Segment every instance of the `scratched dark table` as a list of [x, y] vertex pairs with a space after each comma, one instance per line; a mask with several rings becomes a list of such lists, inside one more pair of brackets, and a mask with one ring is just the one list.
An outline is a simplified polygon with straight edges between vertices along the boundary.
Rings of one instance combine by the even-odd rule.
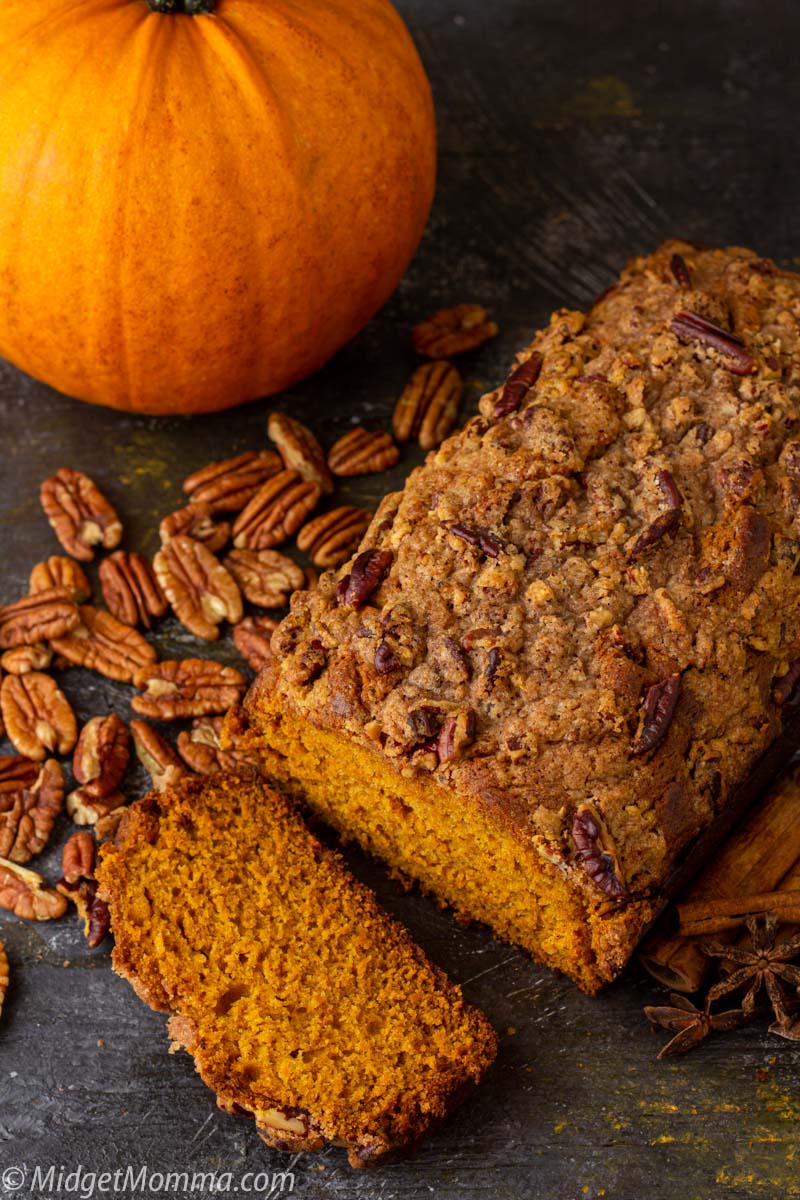
[[[412, 323], [439, 305], [476, 300], [489, 306], [502, 327], [497, 341], [465, 361], [469, 406], [504, 374], [515, 351], [555, 306], [584, 306], [609, 283], [627, 257], [677, 233], [700, 241], [748, 244], [786, 264], [797, 262], [800, 171], [796, 127], [800, 7], [786, 3], [629, 0], [401, 0], [434, 84], [440, 128], [440, 179], [435, 209], [421, 249], [399, 292], [363, 333], [320, 373], [281, 396], [216, 417], [160, 420], [126, 417], [78, 404], [0, 363], [2, 600], [24, 592], [30, 565], [58, 548], [37, 506], [38, 482], [63, 464], [83, 468], [97, 478], [126, 518], [126, 546], [153, 553], [159, 517], [179, 505], [181, 477], [211, 459], [264, 444], [266, 413], [276, 405], [310, 422], [329, 442], [359, 420], [385, 423], [414, 362], [408, 336]], [[78, 1195], [90, 1188], [91, 1172], [146, 1168], [149, 1186], [117, 1195], [180, 1195], [168, 1172], [217, 1172], [222, 1191], [259, 1184], [258, 1194], [347, 1200], [614, 1197], [655, 1200], [799, 1196], [800, 1061], [795, 1047], [754, 1026], [709, 1042], [686, 1058], [661, 1063], [641, 1007], [664, 994], [636, 965], [598, 999], [588, 998], [478, 927], [464, 928], [417, 894], [398, 895], [379, 867], [351, 851], [350, 862], [503, 1034], [498, 1062], [480, 1091], [409, 1161], [371, 1172], [351, 1172], [340, 1149], [290, 1159], [263, 1148], [249, 1121], [221, 1115], [186, 1055], [168, 1056], [164, 1017], [147, 1010], [111, 969], [108, 945], [89, 952], [75, 919], [34, 926], [2, 914], [13, 980], [0, 1028], [0, 1169], [19, 1165], [28, 1173], [17, 1191], [13, 1173], [0, 1183], [0, 1195]], [[63, 683], [81, 718], [112, 709], [127, 717], [129, 688], [70, 670]], [[395, 487], [420, 456], [409, 451], [391, 477], [365, 477], [341, 490], [348, 502], [373, 504], [389, 483]], [[186, 655], [196, 645], [173, 620], [164, 622], [155, 639], [162, 656]], [[53, 880], [69, 825], [65, 817], [42, 863]], [[227, 638], [209, 653], [236, 662]], [[31, 1194], [34, 1168], [55, 1174]], [[145, 789], [141, 770], [128, 777], [132, 795]]]

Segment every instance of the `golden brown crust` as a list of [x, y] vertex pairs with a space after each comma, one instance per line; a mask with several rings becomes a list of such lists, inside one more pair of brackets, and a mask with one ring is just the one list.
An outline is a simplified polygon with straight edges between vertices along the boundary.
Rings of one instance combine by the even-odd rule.
[[[376, 553], [323, 578], [314, 594], [300, 596], [272, 641], [277, 661], [250, 697], [249, 713], [268, 726], [276, 710], [289, 711], [378, 755], [388, 776], [423, 775], [462, 808], [466, 821], [475, 810], [563, 871], [588, 913], [616, 909], [604, 927], [620, 967], [629, 955], [647, 913], [688, 846], [709, 826], [782, 727], [781, 684], [799, 658], [800, 545], [800, 280], [744, 249], [704, 250], [672, 241], [647, 258], [635, 259], [589, 314], [561, 311], [534, 340], [508, 384], [482, 398], [480, 414], [413, 473], [403, 493], [386, 498], [359, 549]], [[580, 813], [588, 801], [599, 820], [586, 832]]]

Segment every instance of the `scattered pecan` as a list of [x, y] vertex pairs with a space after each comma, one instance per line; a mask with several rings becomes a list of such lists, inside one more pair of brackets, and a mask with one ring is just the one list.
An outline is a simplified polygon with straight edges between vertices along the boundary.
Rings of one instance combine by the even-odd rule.
[[29, 593], [33, 594], [55, 588], [68, 590], [72, 600], [77, 604], [83, 603], [91, 597], [91, 586], [85, 572], [79, 563], [68, 557], [55, 555], [34, 565], [31, 572], [29, 583]]
[[334, 483], [322, 449], [316, 437], [305, 425], [293, 418], [278, 412], [272, 412], [268, 419], [268, 435], [277, 447], [286, 470], [295, 471], [303, 480], [317, 485], [323, 495], [330, 495], [334, 489]]
[[187, 477], [183, 484], [183, 490], [191, 496], [192, 504], [206, 503], [213, 513], [226, 512], [238, 512], [246, 506], [266, 480], [281, 471], [283, 466], [280, 456], [273, 451], [250, 451], [236, 457], [211, 464]]
[[179, 621], [195, 635], [209, 641], [217, 640], [219, 634], [218, 625], [225, 619], [233, 625], [243, 617], [242, 600], [237, 582], [229, 572], [205, 546], [184, 535], [169, 540], [155, 556], [154, 565], [156, 576]]
[[661, 682], [650, 687], [646, 693], [638, 732], [631, 748], [632, 755], [640, 756], [656, 748], [665, 737], [674, 713], [681, 687], [681, 674], [674, 673]]
[[450, 433], [455, 425], [463, 394], [463, 383], [457, 370], [450, 363], [436, 361], [424, 365], [417, 369], [397, 402], [392, 419], [392, 426], [395, 438], [402, 444], [416, 437], [424, 451], [434, 448]]
[[372, 520], [372, 515], [368, 510], [353, 506], [342, 506], [317, 516], [303, 526], [297, 537], [298, 549], [309, 554], [313, 563], [320, 568], [328, 569], [341, 565], [355, 552]]
[[236, 519], [233, 528], [233, 541], [236, 548], [261, 549], [272, 548], [282, 543], [298, 530], [317, 503], [321, 494], [319, 486], [314, 483], [303, 481], [297, 472], [284, 470], [266, 482]]
[[499, 326], [488, 318], [488, 312], [484, 307], [473, 304], [462, 304], [438, 311], [425, 321], [415, 326], [412, 332], [412, 342], [417, 353], [433, 359], [445, 359], [473, 350], [497, 335]]
[[505, 543], [485, 529], [477, 526], [468, 526], [454, 523], [443, 526], [452, 534], [471, 545], [479, 549], [490, 558], [498, 558], [506, 548]]
[[53, 657], [52, 649], [47, 644], [39, 642], [29, 645], [22, 645], [4, 652], [0, 658], [0, 667], [10, 674], [21, 675], [33, 670], [46, 670], [51, 665]]
[[0, 857], [0, 907], [12, 911], [18, 917], [35, 920], [47, 920], [61, 917], [66, 910], [67, 902], [59, 893], [46, 887], [42, 875]]
[[676, 252], [672, 256], [670, 262], [670, 268], [673, 275], [680, 288], [687, 289], [691, 289], [691, 276], [687, 265], [682, 255]]
[[464, 752], [474, 741], [476, 728], [476, 718], [473, 709], [463, 709], [447, 716], [442, 725], [437, 744], [437, 751], [440, 762], [449, 761], [463, 756]]
[[41, 485], [40, 496], [43, 509], [59, 541], [68, 554], [81, 561], [92, 561], [96, 545], [108, 550], [118, 547], [124, 529], [118, 515], [93, 481], [83, 473], [70, 468], [62, 468]]
[[494, 404], [493, 413], [495, 418], [500, 419], [519, 409], [525, 400], [529, 392], [536, 382], [541, 372], [543, 361], [541, 354], [535, 351], [528, 358], [516, 367], [504, 385], [500, 395]]
[[77, 722], [69, 703], [52, 678], [40, 672], [30, 672], [21, 676], [10, 675], [5, 677], [0, 688], [0, 706], [8, 736], [19, 753], [37, 761], [44, 760], [48, 752], [64, 755], [71, 751], [77, 739]]
[[62, 767], [55, 759], [48, 759], [38, 770], [35, 764], [24, 758], [6, 757], [0, 759], [0, 855], [16, 863], [25, 863], [44, 849], [63, 803], [64, 793], [64, 779]]
[[595, 809], [590, 804], [580, 804], [573, 819], [572, 835], [577, 851], [577, 858], [591, 879], [608, 895], [614, 898], [619, 898], [628, 894], [622, 876], [613, 843]]
[[84, 605], [79, 607], [80, 623], [68, 636], [51, 639], [52, 649], [70, 664], [80, 666], [121, 682], [131, 682], [135, 671], [156, 660], [156, 651], [139, 632], [105, 611]]
[[102, 562], [99, 569], [99, 576], [103, 598], [109, 610], [117, 619], [130, 626], [142, 625], [147, 629], [152, 628], [153, 619], [163, 616], [167, 608], [167, 603], [150, 564], [136, 552], [116, 551]]
[[17, 601], [0, 608], [0, 648], [12, 648], [23, 644], [30, 645], [63, 635], [76, 628], [80, 619], [78, 609], [67, 590], [63, 588], [53, 588], [26, 596]]
[[328, 464], [333, 474], [342, 477], [349, 477], [381, 472], [390, 468], [399, 461], [400, 451], [389, 433], [385, 431], [370, 432], [362, 426], [358, 426], [339, 438], [331, 448], [328, 455]]
[[781, 706], [787, 703], [793, 694], [800, 678], [800, 657], [791, 663], [786, 673], [773, 681], [772, 697], [776, 705]]
[[233, 630], [233, 640], [239, 652], [253, 670], [260, 671], [272, 657], [271, 642], [272, 633], [278, 626], [278, 622], [266, 616], [246, 617]]
[[84, 921], [84, 932], [88, 945], [93, 948], [100, 944], [109, 930], [109, 910], [106, 902], [98, 897], [95, 875], [96, 842], [90, 833], [83, 831], [73, 834], [64, 847], [62, 859], [62, 877], [57, 886], [59, 893], [75, 904], [80, 918]]
[[134, 711], [143, 716], [166, 721], [209, 714], [223, 713], [240, 699], [246, 687], [246, 679], [237, 669], [209, 660], [193, 658], [180, 661], [166, 661], [144, 667], [136, 672], [133, 682], [144, 694], [134, 697], [130, 703]]
[[114, 712], [106, 716], [97, 716], [90, 719], [82, 729], [73, 756], [73, 774], [87, 797], [100, 798], [108, 797], [117, 791], [126, 772], [129, 760], [129, 735], [126, 726]]
[[177, 744], [180, 755], [189, 768], [198, 774], [207, 775], [219, 770], [244, 772], [258, 771], [258, 760], [235, 748], [223, 749], [221, 745], [221, 736], [225, 717], [203, 717], [193, 720], [191, 731], [183, 731], [178, 735]]
[[742, 376], [752, 374], [756, 369], [754, 360], [746, 349], [743, 341], [738, 336], [700, 315], [695, 313], [682, 311], [673, 318], [670, 324], [671, 330], [682, 343], [696, 342], [703, 346], [713, 349], [722, 355], [725, 367], [734, 374]]
[[130, 730], [138, 758], [150, 776], [153, 787], [158, 791], [163, 791], [166, 787], [170, 786], [187, 773], [186, 769], [172, 746], [150, 725], [144, 721], [135, 719], [130, 722]]
[[393, 552], [386, 550], [369, 549], [358, 555], [353, 564], [352, 570], [339, 581], [336, 590], [336, 600], [339, 605], [361, 608], [381, 584], [393, 560]]
[[292, 593], [305, 586], [305, 573], [292, 559], [274, 550], [268, 549], [258, 551], [244, 549], [231, 551], [224, 561], [225, 566], [237, 583], [246, 599], [252, 604], [267, 608], [281, 608], [286, 606]]
[[159, 528], [159, 534], [163, 544], [168, 543], [173, 537], [183, 535], [192, 537], [195, 541], [203, 543], [211, 553], [218, 553], [231, 537], [231, 524], [226, 521], [214, 522], [211, 505], [203, 502], [192, 502], [162, 519]]
[[0, 941], [0, 1014], [2, 1014], [3, 1005], [7, 994], [10, 981], [10, 972], [8, 960], [4, 945]]
[[96, 825], [99, 820], [127, 804], [128, 800], [124, 792], [112, 792], [107, 796], [92, 796], [85, 787], [77, 787], [67, 797], [67, 811], [76, 825]]

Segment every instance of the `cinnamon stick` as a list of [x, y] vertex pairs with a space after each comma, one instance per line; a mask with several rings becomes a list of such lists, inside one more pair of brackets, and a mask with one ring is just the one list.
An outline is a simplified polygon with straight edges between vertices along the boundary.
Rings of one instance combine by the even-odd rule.
[[[800, 890], [800, 766], [795, 766], [742, 821], [684, 893], [683, 902], [713, 901], [782, 890]], [[687, 936], [678, 929], [675, 909], [669, 911], [643, 944], [639, 956], [641, 963], [650, 974], [676, 991], [693, 992], [699, 989], [710, 964], [699, 948], [704, 935]], [[724, 943], [737, 940], [737, 928], [726, 928], [715, 939]], [[793, 871], [797, 871], [796, 881], [790, 886], [788, 879]]]
[[773, 911], [781, 922], [790, 922], [800, 919], [800, 891], [777, 890], [765, 893], [746, 895], [736, 898], [704, 899], [678, 904], [676, 909], [679, 922], [679, 933], [683, 936], [707, 935], [740, 927], [748, 916]]

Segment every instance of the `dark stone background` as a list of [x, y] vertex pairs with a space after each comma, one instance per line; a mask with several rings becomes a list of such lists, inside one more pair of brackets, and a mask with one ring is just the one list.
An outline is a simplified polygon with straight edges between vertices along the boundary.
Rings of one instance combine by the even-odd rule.
[[[710, 242], [745, 243], [790, 265], [800, 248], [796, 231], [800, 176], [796, 131], [799, 7], [781, 2], [522, 0], [401, 0], [436, 89], [440, 129], [440, 181], [435, 210], [421, 250], [398, 294], [362, 335], [322, 372], [273, 402], [307, 420], [330, 441], [359, 419], [385, 422], [414, 362], [407, 334], [412, 323], [440, 304], [474, 300], [488, 304], [501, 324], [501, 337], [466, 362], [471, 407], [483, 388], [501, 378], [517, 349], [556, 305], [584, 305], [609, 282], [627, 257], [675, 233]], [[796, 1196], [800, 1073], [796, 1049], [754, 1026], [708, 1043], [690, 1057], [662, 1063], [640, 1008], [662, 993], [637, 967], [593, 1001], [477, 928], [465, 929], [417, 895], [398, 896], [379, 868], [352, 853], [353, 864], [504, 1034], [498, 1063], [481, 1091], [409, 1162], [370, 1173], [349, 1171], [339, 1150], [292, 1160], [297, 1195], [377, 1200], [499, 1196], [548, 1200]], [[3, 916], [14, 981], [0, 1027], [0, 1167], [23, 1163], [29, 1178], [21, 1192], [0, 1181], [0, 1195], [26, 1194], [35, 1165], [99, 1170], [146, 1164], [152, 1171], [211, 1170], [284, 1170], [287, 1160], [261, 1146], [249, 1122], [221, 1115], [185, 1056], [168, 1057], [163, 1017], [149, 1012], [111, 971], [107, 948], [89, 952], [74, 921], [35, 926]], [[22, 592], [31, 563], [58, 549], [38, 508], [37, 485], [51, 471], [67, 463], [94, 474], [126, 517], [127, 546], [153, 552], [157, 520], [180, 502], [179, 480], [207, 460], [263, 444], [268, 401], [216, 417], [188, 421], [122, 417], [65, 399], [0, 362], [2, 598]], [[126, 715], [129, 689], [72, 670], [64, 684], [81, 717], [113, 708]], [[186, 654], [192, 643], [173, 622], [165, 622], [156, 638], [162, 654]], [[342, 491], [348, 501], [375, 503], [386, 478], [357, 480]], [[43, 867], [55, 879], [66, 819]], [[409, 452], [394, 474], [398, 483], [417, 458]], [[234, 660], [229, 644], [211, 652]]]

